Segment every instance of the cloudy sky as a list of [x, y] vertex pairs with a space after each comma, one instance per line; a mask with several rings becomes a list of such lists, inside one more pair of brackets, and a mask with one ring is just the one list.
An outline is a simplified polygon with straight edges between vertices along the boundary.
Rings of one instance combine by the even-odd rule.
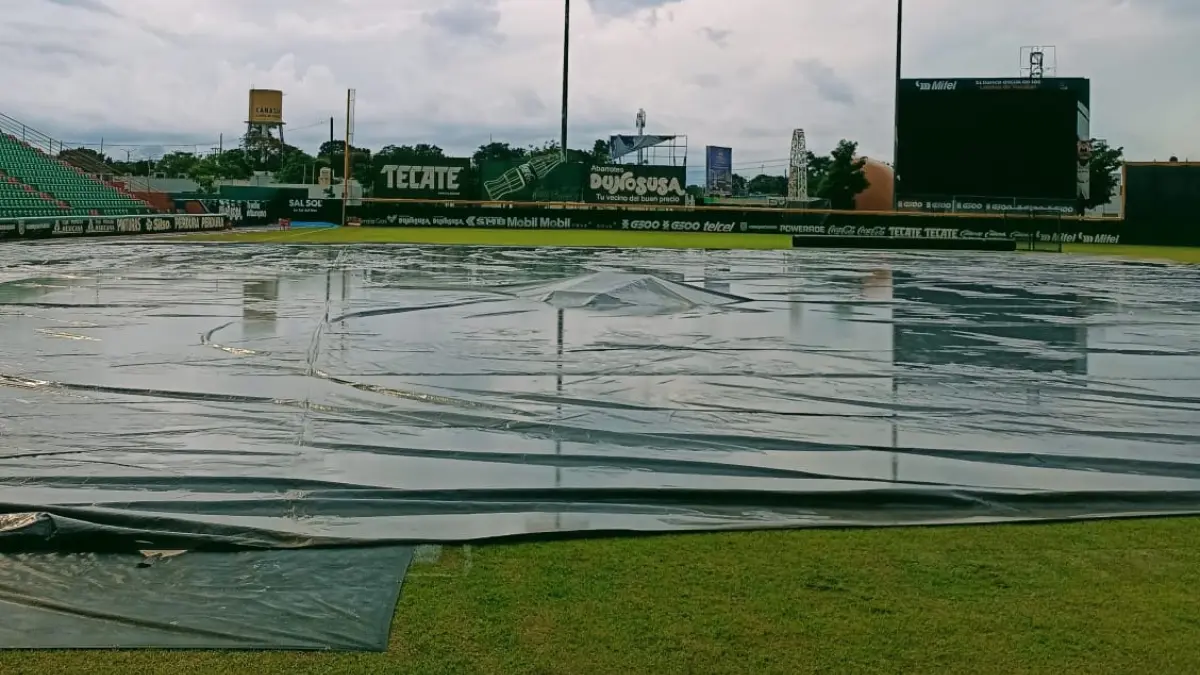
[[[434, 142], [455, 153], [468, 152], [491, 138], [525, 144], [558, 137], [563, 0], [1, 0], [0, 45], [5, 87], [0, 111], [67, 141], [97, 143], [102, 137], [115, 156], [214, 146], [222, 133], [227, 144], [243, 131], [249, 87], [283, 89], [289, 141], [311, 149], [328, 136], [328, 117], [337, 116], [340, 136], [347, 88], [357, 89], [356, 145]], [[805, 128], [811, 148], [825, 152], [840, 138], [856, 139], [865, 155], [891, 158], [894, 0], [572, 0], [571, 135], [575, 147], [612, 133], [632, 133], [637, 108], [648, 110], [648, 133], [687, 133], [690, 165], [701, 166], [705, 144], [733, 146], [736, 171], [782, 173], [793, 127]], [[1022, 45], [1055, 45], [1058, 75], [1092, 77], [1092, 134], [1124, 146], [1130, 159], [1200, 158], [1200, 0], [907, 0], [905, 23], [904, 76], [1018, 77]]]

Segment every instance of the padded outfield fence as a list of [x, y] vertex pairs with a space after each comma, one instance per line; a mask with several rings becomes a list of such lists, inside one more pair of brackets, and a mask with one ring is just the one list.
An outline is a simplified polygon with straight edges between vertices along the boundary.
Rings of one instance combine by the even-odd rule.
[[230, 227], [271, 227], [282, 221], [343, 223], [343, 217], [368, 227], [419, 228], [635, 231], [668, 232], [684, 235], [695, 232], [784, 235], [803, 238], [810, 246], [842, 237], [848, 242], [897, 242], [896, 248], [912, 248], [915, 242], [926, 241], [936, 248], [951, 246], [935, 242], [1013, 241], [1016, 249], [1057, 251], [1066, 243], [1128, 243], [1120, 221], [1088, 219], [1056, 214], [940, 214], [905, 212], [872, 212], [811, 209], [647, 206], [641, 207], [567, 203], [480, 202], [365, 199], [344, 205], [342, 199], [292, 200], [266, 202], [222, 200], [204, 201], [204, 208], [216, 212], [206, 216], [169, 215], [71, 219], [33, 218], [0, 221], [0, 238], [18, 238], [206, 231]]

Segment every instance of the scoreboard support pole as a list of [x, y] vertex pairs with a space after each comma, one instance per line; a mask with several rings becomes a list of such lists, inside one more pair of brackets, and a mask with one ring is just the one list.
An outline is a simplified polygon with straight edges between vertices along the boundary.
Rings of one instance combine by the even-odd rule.
[[899, 202], [898, 195], [899, 181], [898, 168], [900, 113], [900, 99], [902, 72], [901, 68], [902, 58], [902, 36], [903, 0], [897, 0], [896, 30], [895, 41], [896, 52], [895, 57], [894, 108], [894, 142], [892, 167], [893, 197], [892, 209], [897, 211]]

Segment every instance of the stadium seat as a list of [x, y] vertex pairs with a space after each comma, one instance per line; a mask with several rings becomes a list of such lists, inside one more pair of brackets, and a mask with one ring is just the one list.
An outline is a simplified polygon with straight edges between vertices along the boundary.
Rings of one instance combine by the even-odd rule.
[[97, 179], [84, 174], [77, 169], [42, 152], [7, 134], [0, 134], [0, 202], [0, 217], [26, 217], [64, 215], [134, 215], [154, 212], [149, 204]]

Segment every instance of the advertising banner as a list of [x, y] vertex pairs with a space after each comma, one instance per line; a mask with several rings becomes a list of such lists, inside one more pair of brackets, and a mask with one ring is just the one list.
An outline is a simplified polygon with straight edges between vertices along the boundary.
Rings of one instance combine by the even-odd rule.
[[706, 174], [706, 180], [705, 193], [712, 196], [731, 196], [733, 192], [732, 148], [713, 146], [707, 146], [705, 154]]
[[1075, 214], [1077, 204], [1072, 200], [1023, 199], [1015, 198], [932, 196], [910, 195], [900, 195], [896, 208], [900, 211], [915, 211], [933, 213], [990, 214], [996, 215], [1017, 214], [1066, 215]]
[[551, 152], [517, 160], [485, 160], [480, 167], [480, 178], [482, 185], [481, 201], [544, 202], [582, 202], [586, 166], [579, 162], [565, 160], [560, 153]]
[[591, 168], [584, 191], [584, 201], [590, 203], [636, 204], [644, 205], [685, 205], [687, 196], [686, 187], [686, 167], [643, 165], [598, 165]]
[[1090, 99], [1090, 80], [1086, 78], [1061, 78], [1053, 77], [1025, 78], [995, 78], [987, 79], [965, 78], [935, 78], [901, 79], [901, 88], [924, 92], [954, 92], [974, 90], [979, 91], [1052, 90], [1072, 91]]
[[202, 215], [177, 215], [160, 214], [152, 216], [55, 218], [29, 218], [0, 220], [0, 239], [73, 237], [210, 231], [227, 229], [230, 223], [222, 214]]
[[445, 158], [426, 165], [384, 165], [376, 178], [374, 196], [385, 198], [414, 199], [469, 199], [473, 197], [467, 193], [467, 178], [471, 165], [471, 158]]
[[990, 218], [939, 216], [924, 218], [904, 215], [880, 216], [851, 215], [834, 217], [827, 214], [767, 210], [763, 209], [723, 210], [648, 209], [635, 211], [611, 208], [548, 208], [533, 206], [492, 207], [482, 206], [446, 207], [432, 204], [377, 203], [365, 205], [361, 213], [363, 226], [516, 229], [575, 229], [674, 232], [702, 232], [794, 235], [909, 240], [1027, 240], [1093, 243], [1121, 243], [1120, 223], [1078, 223], [1051, 217]]
[[279, 90], [253, 89], [249, 93], [249, 110], [248, 119], [249, 123], [270, 124], [278, 124], [283, 122], [283, 92]]

